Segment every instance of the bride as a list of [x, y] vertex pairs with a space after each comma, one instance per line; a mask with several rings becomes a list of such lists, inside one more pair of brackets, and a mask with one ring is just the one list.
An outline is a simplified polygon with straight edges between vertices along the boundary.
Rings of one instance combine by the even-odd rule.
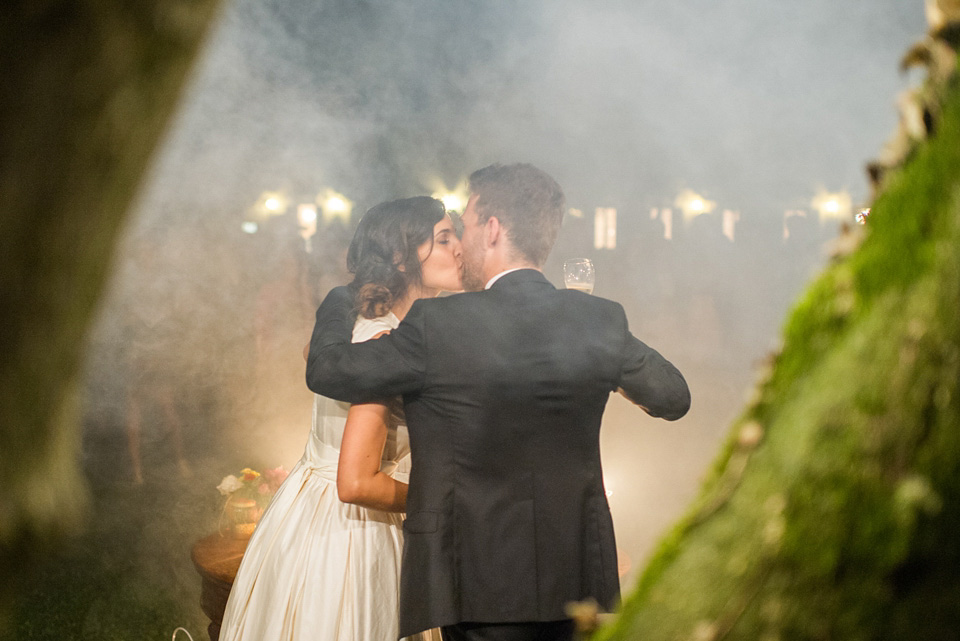
[[[221, 628], [220, 641], [314, 640], [319, 641], [396, 641], [398, 634], [398, 599], [403, 517], [409, 468], [409, 445], [399, 400], [350, 406], [321, 396], [314, 397], [313, 425], [304, 453], [263, 514], [251, 538], [229, 596]], [[354, 343], [374, 338], [396, 327], [416, 299], [461, 289], [461, 245], [442, 203], [426, 196], [385, 202], [370, 209], [362, 218], [347, 254], [358, 316], [353, 333]], [[439, 630], [417, 634], [416, 640], [439, 639]]]

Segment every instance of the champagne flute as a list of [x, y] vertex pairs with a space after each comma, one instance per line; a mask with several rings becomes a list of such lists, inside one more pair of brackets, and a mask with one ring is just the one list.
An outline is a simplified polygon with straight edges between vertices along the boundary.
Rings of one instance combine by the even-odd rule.
[[595, 271], [594, 266], [591, 260], [586, 258], [573, 258], [565, 261], [563, 265], [564, 282], [567, 289], [572, 289], [588, 293], [592, 293], [595, 281]]

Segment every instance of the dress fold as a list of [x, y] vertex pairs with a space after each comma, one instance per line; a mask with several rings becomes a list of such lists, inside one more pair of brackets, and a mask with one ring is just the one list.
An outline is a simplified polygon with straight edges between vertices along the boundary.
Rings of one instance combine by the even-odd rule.
[[[264, 512], [251, 537], [228, 600], [221, 628], [219, 641], [396, 641], [398, 636], [398, 601], [403, 515], [369, 509], [340, 502], [336, 487], [336, 472], [348, 404], [315, 395], [312, 429], [303, 456], [291, 471]], [[409, 470], [409, 442], [402, 418], [392, 414], [380, 469], [389, 475], [406, 480]], [[377, 319], [359, 319], [354, 330], [354, 342], [363, 341], [400, 323], [390, 314]], [[418, 641], [439, 640], [438, 630], [411, 637]]]

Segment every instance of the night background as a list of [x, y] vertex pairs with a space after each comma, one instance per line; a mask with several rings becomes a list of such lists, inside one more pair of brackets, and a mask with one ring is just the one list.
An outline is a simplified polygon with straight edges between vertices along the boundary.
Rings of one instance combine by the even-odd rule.
[[[856, 226], [854, 215], [871, 198], [864, 165], [879, 152], [897, 125], [896, 98], [913, 80], [897, 72], [902, 53], [926, 31], [922, 7], [916, 2], [811, 1], [780, 6], [755, 0], [724, 2], [489, 2], [238, 0], [226, 4], [143, 188], [115, 259], [110, 289], [90, 338], [84, 389], [83, 457], [95, 502], [90, 526], [36, 573], [16, 621], [17, 638], [125, 638], [165, 638], [180, 624], [201, 639], [206, 622], [199, 610], [199, 580], [188, 559], [194, 540], [217, 530], [222, 500], [215, 487], [226, 474], [296, 463], [309, 430], [311, 395], [303, 383], [303, 355], [316, 306], [330, 287], [347, 282], [343, 256], [359, 215], [380, 200], [454, 192], [471, 171], [494, 162], [531, 162], [554, 176], [565, 190], [570, 211], [545, 273], [559, 287], [564, 259], [589, 256], [597, 266], [596, 293], [625, 306], [633, 333], [675, 362], [690, 382], [694, 407], [684, 420], [669, 424], [650, 419], [618, 397], [609, 404], [603, 432], [604, 464], [627, 590], [658, 539], [692, 497], [766, 355], [776, 347], [780, 322], [808, 279], [826, 262], [841, 225]], [[88, 588], [64, 594], [64, 584]]]

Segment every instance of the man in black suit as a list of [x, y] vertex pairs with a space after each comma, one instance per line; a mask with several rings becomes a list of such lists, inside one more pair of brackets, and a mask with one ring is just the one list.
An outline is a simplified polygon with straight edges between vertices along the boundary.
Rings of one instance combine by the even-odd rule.
[[618, 390], [652, 416], [673, 420], [686, 414], [691, 396], [681, 373], [661, 355], [631, 335], [621, 305], [580, 292], [555, 289], [539, 271], [558, 234], [564, 210], [563, 192], [553, 179], [533, 166], [523, 164], [482, 168], [470, 177], [471, 197], [462, 218], [465, 294], [416, 302], [396, 331], [379, 339], [351, 345], [353, 296], [344, 288], [333, 290], [318, 310], [307, 363], [307, 386], [319, 394], [352, 403], [403, 395], [412, 454], [401, 580], [400, 635], [406, 636], [431, 627], [441, 627], [446, 639], [572, 639], [573, 626], [564, 612], [567, 602], [595, 598], [604, 608], [612, 608], [620, 594], [614, 533], [604, 489], [599, 448], [600, 420], [610, 392]]

